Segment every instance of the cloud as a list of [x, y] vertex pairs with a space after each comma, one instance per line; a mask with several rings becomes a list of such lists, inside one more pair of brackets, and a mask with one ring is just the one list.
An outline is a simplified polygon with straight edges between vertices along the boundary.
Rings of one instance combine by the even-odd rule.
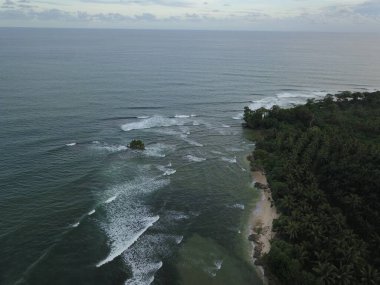
[[193, 5], [190, 2], [186, 1], [165, 0], [164, 0], [81, 0], [81, 2], [88, 3], [98, 4], [123, 5], [158, 5], [162, 6], [181, 7], [189, 7]]
[[359, 4], [353, 7], [353, 12], [361, 15], [366, 16], [378, 18], [380, 17], [380, 1], [376, 0], [371, 0], [373, 1], [368, 1], [361, 4]]
[[277, 8], [287, 6], [288, 10], [281, 10], [281, 14], [264, 6], [246, 5], [241, 6], [242, 1], [236, 2], [232, 5], [227, 2], [183, 0], [79, 0], [63, 3], [59, 3], [52, 0], [4, 0], [0, 9], [0, 26], [31, 26], [88, 27], [108, 27], [123, 28], [127, 27], [140, 28], [152, 28], [219, 29], [268, 30], [308, 30], [331, 31], [380, 31], [380, 0], [369, 0], [356, 4], [344, 4], [313, 7], [309, 6], [296, 9], [289, 14], [289, 6], [283, 5]]

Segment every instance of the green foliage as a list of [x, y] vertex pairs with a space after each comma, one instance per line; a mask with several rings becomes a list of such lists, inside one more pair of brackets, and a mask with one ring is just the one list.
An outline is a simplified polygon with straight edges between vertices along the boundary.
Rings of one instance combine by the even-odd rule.
[[280, 218], [274, 221], [273, 227], [277, 234], [269, 254], [265, 257], [265, 261], [271, 272], [284, 284], [379, 284], [380, 275], [376, 268], [380, 268], [380, 210], [380, 92], [366, 93], [343, 92], [334, 96], [329, 94], [321, 101], [310, 100], [304, 105], [285, 110], [275, 106], [270, 110], [262, 109], [253, 111], [246, 107], [244, 117], [248, 127], [261, 132], [262, 139], [256, 143], [253, 162], [265, 169], [275, 202], [281, 213]]
[[145, 145], [144, 145], [143, 141], [139, 140], [132, 140], [130, 144], [127, 146], [132, 149], [143, 150], [145, 149]]

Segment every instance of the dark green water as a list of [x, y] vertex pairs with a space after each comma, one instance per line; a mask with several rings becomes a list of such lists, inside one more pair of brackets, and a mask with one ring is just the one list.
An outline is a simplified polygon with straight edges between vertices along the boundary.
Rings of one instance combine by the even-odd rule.
[[[249, 260], [249, 246], [246, 240], [246, 221], [257, 194], [252, 187], [245, 157], [254, 147], [247, 132], [241, 128], [241, 114], [244, 106], [260, 107], [276, 104], [287, 105], [343, 89], [360, 90], [377, 88], [380, 74], [380, 60], [378, 56], [379, 37], [370, 35], [329, 34], [201, 32], [1, 29], [0, 34], [0, 158], [0, 284], [261, 284]], [[132, 151], [126, 147], [133, 138], [143, 139], [147, 147], [144, 152]]]

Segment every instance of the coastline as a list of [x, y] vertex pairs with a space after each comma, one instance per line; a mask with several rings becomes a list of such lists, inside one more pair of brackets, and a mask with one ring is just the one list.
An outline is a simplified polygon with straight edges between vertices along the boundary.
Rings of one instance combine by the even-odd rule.
[[260, 276], [263, 280], [264, 284], [268, 284], [263, 267], [261, 264], [260, 259], [270, 251], [270, 241], [275, 235], [272, 229], [273, 220], [278, 218], [279, 215], [273, 203], [272, 195], [265, 175], [262, 171], [252, 171], [252, 180], [256, 188], [261, 192], [260, 197], [250, 215], [249, 224], [249, 235], [248, 239], [251, 241], [253, 250], [252, 258], [255, 265]]

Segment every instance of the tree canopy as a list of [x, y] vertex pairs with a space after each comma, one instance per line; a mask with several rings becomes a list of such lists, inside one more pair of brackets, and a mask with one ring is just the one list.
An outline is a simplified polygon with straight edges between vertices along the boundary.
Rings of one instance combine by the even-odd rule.
[[248, 127], [260, 133], [253, 155], [252, 168], [257, 169], [265, 169], [275, 203], [282, 215], [274, 222], [274, 229], [277, 233], [270, 251], [263, 259], [271, 274], [283, 284], [380, 284], [380, 256], [379, 252], [380, 242], [380, 92], [351, 93], [346, 91], [335, 95], [329, 94], [321, 101], [309, 100], [306, 104], [287, 109], [274, 106], [270, 109], [250, 110], [247, 106], [244, 111], [244, 119]]

